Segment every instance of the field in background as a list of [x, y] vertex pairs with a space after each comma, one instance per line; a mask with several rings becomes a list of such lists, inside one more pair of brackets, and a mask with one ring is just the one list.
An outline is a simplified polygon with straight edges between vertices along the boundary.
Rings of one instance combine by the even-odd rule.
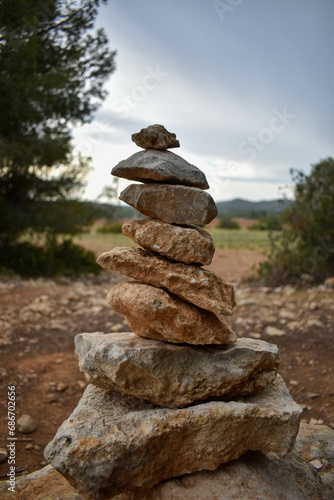
[[[250, 279], [254, 280], [258, 279], [257, 272], [258, 264], [265, 259], [265, 252], [269, 244], [269, 233], [266, 231], [252, 231], [245, 229], [238, 230], [218, 229], [211, 227], [205, 227], [212, 235], [216, 249], [212, 263], [206, 268], [218, 274], [225, 279], [235, 283]], [[106, 233], [98, 233], [94, 227], [91, 232], [87, 233], [75, 240], [87, 249], [91, 250], [98, 256], [107, 251], [115, 247], [122, 246], [138, 246], [128, 237], [122, 234]]]
[[246, 249], [251, 250], [267, 249], [269, 245], [269, 231], [255, 231], [244, 229], [237, 230], [219, 229], [211, 228], [209, 231], [213, 238], [216, 248]]
[[[218, 229], [210, 227], [206, 227], [212, 236], [216, 248], [226, 248], [238, 250], [248, 250], [265, 251], [269, 245], [269, 231], [253, 231], [245, 229], [236, 230], [222, 229]], [[122, 234], [106, 233], [97, 233], [95, 228], [91, 231], [84, 234], [78, 238], [76, 238], [76, 242], [97, 253], [101, 253], [117, 246], [135, 246], [135, 243], [128, 237]]]

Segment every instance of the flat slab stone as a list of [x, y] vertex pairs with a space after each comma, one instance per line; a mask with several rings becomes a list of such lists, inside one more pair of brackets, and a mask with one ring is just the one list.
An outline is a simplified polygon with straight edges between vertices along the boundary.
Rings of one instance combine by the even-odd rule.
[[150, 403], [134, 397], [106, 391], [92, 385], [88, 386], [76, 409], [58, 430], [54, 438], [45, 449], [45, 458], [58, 470], [69, 478], [75, 486], [89, 492], [97, 500], [106, 499], [111, 496], [135, 487], [149, 487], [164, 480], [204, 469], [213, 471], [222, 463], [236, 459], [248, 450], [260, 451], [270, 458], [282, 458], [292, 449], [298, 429], [301, 409], [291, 398], [282, 380], [278, 375], [273, 384], [260, 393], [229, 402], [210, 402], [183, 409], [169, 409], [156, 407]]
[[178, 185], [164, 184], [130, 184], [127, 188], [122, 191], [119, 198], [123, 201], [149, 217], [157, 218], [169, 223], [182, 224], [195, 224], [200, 225], [209, 223], [217, 216], [218, 212], [214, 201], [210, 194], [198, 188]]
[[158, 219], [146, 218], [139, 220], [131, 220], [123, 224], [122, 229], [123, 233], [141, 246], [145, 248], [158, 253], [176, 261], [190, 264], [209, 265], [212, 261], [215, 249], [211, 235], [205, 230], [199, 227], [192, 225], [184, 225], [182, 226], [170, 224]]
[[164, 150], [171, 148], [180, 147], [179, 141], [176, 138], [176, 134], [168, 132], [164, 126], [159, 124], [155, 124], [142, 129], [139, 133], [134, 133], [131, 137], [133, 142], [135, 142], [137, 146], [144, 148], [150, 148]]
[[112, 169], [111, 174], [115, 176], [145, 183], [160, 182], [170, 184], [177, 184], [196, 187], [200, 189], [208, 189], [209, 187], [205, 174], [198, 168], [172, 152], [159, 150], [148, 149], [144, 151], [139, 151], [128, 158], [120, 162]]
[[88, 377], [89, 381], [102, 388], [115, 390], [147, 400], [157, 405], [172, 408], [182, 408], [191, 404], [219, 398], [230, 399], [235, 396], [243, 396], [261, 391], [275, 380], [279, 364], [279, 352], [277, 346], [263, 341], [241, 338], [232, 346], [204, 346], [198, 347], [187, 345], [180, 346], [155, 340], [144, 339], [130, 332], [108, 334], [98, 333], [88, 333], [80, 334], [75, 337], [75, 351], [79, 359], [79, 367]]
[[230, 344], [235, 342], [237, 338], [230, 326], [224, 321], [219, 320], [213, 313], [197, 307], [160, 288], [135, 281], [123, 282], [113, 287], [107, 296], [107, 301], [116, 312], [124, 315], [131, 330], [139, 336], [176, 343], [201, 344]]
[[212, 312], [224, 322], [224, 316], [231, 315], [235, 304], [235, 295], [233, 286], [214, 273], [201, 267], [172, 262], [149, 251], [141, 248], [117, 247], [100, 255], [97, 261], [101, 267], [112, 270], [124, 275], [154, 286], [164, 288], [185, 300], [201, 308]]

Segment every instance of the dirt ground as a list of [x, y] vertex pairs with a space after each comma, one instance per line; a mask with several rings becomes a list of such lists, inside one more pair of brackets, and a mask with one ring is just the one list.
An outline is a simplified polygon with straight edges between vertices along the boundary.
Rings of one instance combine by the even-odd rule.
[[[17, 419], [24, 414], [30, 415], [36, 424], [36, 430], [28, 434], [16, 430], [16, 469], [31, 472], [45, 465], [43, 454], [44, 447], [53, 437], [58, 427], [71, 413], [81, 396], [86, 385], [83, 374], [79, 370], [73, 342], [76, 333], [99, 331], [106, 333], [113, 331], [127, 331], [128, 327], [122, 316], [112, 311], [106, 303], [105, 297], [111, 287], [124, 278], [114, 273], [104, 271], [100, 276], [81, 279], [38, 280], [0, 279], [0, 342], [1, 354], [0, 377], [1, 382], [0, 403], [1, 410], [0, 429], [0, 447], [5, 448], [8, 442], [7, 386], [15, 386]], [[334, 428], [334, 389], [333, 385], [334, 335], [334, 290], [320, 286], [295, 290], [289, 286], [273, 289], [263, 287], [260, 283], [242, 281], [253, 274], [252, 266], [263, 258], [260, 252], [245, 250], [216, 250], [214, 261], [209, 268], [234, 283], [237, 295], [237, 304], [231, 323], [238, 336], [257, 338], [277, 344], [281, 353], [280, 371], [293, 397], [304, 409], [303, 418], [306, 422], [325, 423]], [[6, 460], [0, 466], [0, 476], [5, 480], [9, 465]]]

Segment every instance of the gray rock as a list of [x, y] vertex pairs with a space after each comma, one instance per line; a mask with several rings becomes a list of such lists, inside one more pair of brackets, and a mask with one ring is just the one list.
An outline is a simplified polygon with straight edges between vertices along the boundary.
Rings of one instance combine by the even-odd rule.
[[149, 251], [139, 248], [117, 247], [100, 255], [97, 261], [103, 268], [113, 270], [119, 273], [151, 285], [164, 288], [186, 301], [203, 309], [213, 312], [220, 319], [224, 322], [224, 316], [231, 315], [235, 304], [235, 298], [233, 286], [214, 273], [201, 267], [172, 262]]
[[[163, 482], [151, 488], [137, 488], [129, 492], [107, 498], [110, 500], [206, 500], [210, 499], [221, 500], [248, 500], [258, 498], [269, 500], [332, 500], [333, 496], [329, 488], [324, 485], [319, 474], [300, 457], [294, 451], [281, 460], [270, 460], [258, 452], [248, 452], [238, 459], [222, 465], [214, 471], [203, 471], [189, 474]], [[15, 500], [79, 500], [92, 499], [82, 492], [78, 493], [72, 485], [56, 470], [49, 464], [40, 470], [16, 479]], [[0, 481], [0, 495], [3, 500], [13, 500], [13, 494], [9, 491], [7, 482]]]
[[230, 344], [235, 342], [237, 337], [227, 322], [217, 318], [215, 314], [195, 306], [160, 288], [136, 281], [118, 283], [107, 295], [107, 301], [116, 312], [124, 315], [131, 330], [139, 336], [159, 340], [177, 343], [200, 344]]
[[145, 183], [160, 182], [170, 184], [176, 184], [195, 187], [201, 189], [208, 189], [209, 187], [205, 174], [202, 171], [179, 156], [169, 151], [148, 149], [144, 151], [140, 151], [134, 154], [127, 159], [120, 162], [112, 169], [111, 174], [115, 176]]
[[222, 463], [236, 459], [248, 450], [260, 451], [270, 458], [282, 458], [292, 449], [298, 429], [301, 409], [291, 398], [282, 379], [278, 376], [272, 384], [260, 393], [229, 402], [209, 402], [183, 409], [169, 409], [158, 407], [134, 397], [111, 392], [89, 385], [75, 410], [58, 430], [54, 438], [45, 448], [45, 458], [59, 471], [69, 477], [77, 487], [89, 492], [96, 500], [105, 499], [134, 487], [149, 487], [164, 480], [204, 469], [214, 470]]
[[149, 217], [160, 219], [168, 223], [183, 224], [193, 224], [200, 225], [210, 223], [218, 214], [217, 208], [213, 199], [210, 194], [198, 188], [178, 185], [164, 184], [130, 184], [126, 189], [122, 191], [119, 198], [123, 201]]
[[279, 352], [277, 346], [262, 341], [249, 339], [238, 339], [236, 343], [230, 346], [204, 346], [176, 345], [155, 340], [142, 339], [131, 332], [113, 333], [114, 334], [92, 333], [79, 334], [75, 337], [76, 353], [79, 359], [79, 368], [88, 376], [89, 381], [102, 388], [115, 390], [147, 400], [157, 405], [172, 408], [181, 408], [191, 404], [219, 398], [230, 399], [235, 396], [243, 396], [262, 391], [275, 379], [279, 363]]
[[318, 425], [302, 423], [296, 441], [295, 451], [299, 454], [314, 467], [319, 468], [319, 472], [323, 482], [332, 488], [333, 497], [334, 499], [334, 430], [326, 425]]
[[176, 261], [188, 264], [193, 264], [208, 265], [212, 262], [212, 258], [215, 250], [212, 238], [209, 232], [199, 227], [191, 225], [184, 225], [182, 226], [170, 224], [158, 219], [146, 218], [139, 220], [131, 220], [124, 223], [122, 227], [123, 233], [141, 246], [145, 248], [158, 253]]
[[181, 477], [164, 482], [149, 489], [141, 488], [121, 495], [121, 500], [212, 500], [253, 500], [257, 499], [270, 500], [332, 500], [331, 490], [324, 485], [318, 474], [300, 457], [293, 452], [281, 460], [270, 460], [258, 452], [248, 452], [238, 459], [222, 465], [215, 471], [203, 471], [192, 474], [188, 474]]
[[144, 148], [144, 149], [149, 148], [164, 150], [171, 148], [180, 147], [179, 141], [176, 138], [176, 134], [168, 132], [163, 125], [155, 124], [142, 129], [139, 133], [134, 133], [131, 137], [133, 142], [135, 142], [137, 146]]

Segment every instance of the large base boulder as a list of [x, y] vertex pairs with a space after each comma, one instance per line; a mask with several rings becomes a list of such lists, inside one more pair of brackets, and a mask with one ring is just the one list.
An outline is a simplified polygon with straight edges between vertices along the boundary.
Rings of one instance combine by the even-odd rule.
[[248, 450], [259, 450], [271, 458], [282, 458], [292, 449], [298, 429], [301, 409], [291, 398], [281, 378], [277, 377], [273, 384], [260, 393], [230, 402], [210, 402], [183, 409], [172, 409], [162, 408], [134, 397], [105, 391], [92, 385], [88, 386], [76, 409], [58, 430], [54, 438], [45, 448], [45, 458], [57, 469], [68, 477], [77, 488], [89, 493], [96, 499], [106, 499], [134, 487], [150, 487], [164, 480], [204, 469], [214, 470], [222, 463], [236, 459]]
[[120, 500], [207, 500], [211, 499], [218, 500], [253, 500], [257, 499], [270, 500], [332, 500], [331, 490], [322, 481], [316, 470], [296, 454], [292, 453], [280, 460], [269, 460], [259, 452], [249, 452], [238, 459], [222, 465], [215, 471], [203, 471], [164, 482], [149, 489], [137, 489], [131, 492], [120, 495]]

